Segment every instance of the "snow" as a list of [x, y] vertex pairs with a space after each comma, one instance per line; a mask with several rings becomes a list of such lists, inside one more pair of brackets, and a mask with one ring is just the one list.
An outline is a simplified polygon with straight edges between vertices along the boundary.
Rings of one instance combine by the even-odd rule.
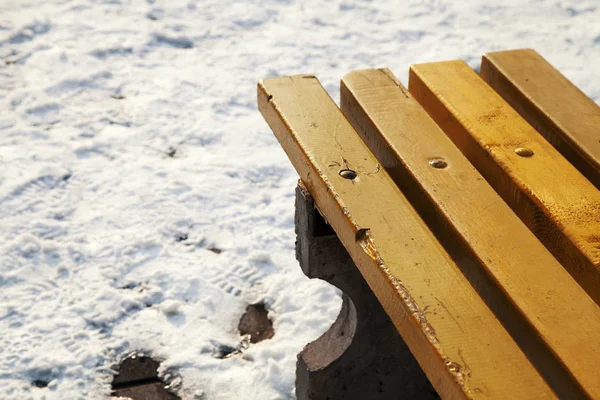
[[[174, 0], [4, 1], [0, 1], [0, 165], [0, 399], [100, 399], [109, 395], [114, 365], [134, 350], [162, 361], [160, 372], [184, 399], [293, 399], [296, 353], [326, 330], [337, 315], [341, 303], [338, 292], [326, 283], [306, 279], [294, 259], [293, 199], [297, 175], [256, 108], [256, 83], [264, 77], [314, 72], [337, 102], [340, 77], [353, 69], [388, 66], [406, 85], [408, 64], [462, 58], [476, 69], [482, 52], [523, 47], [535, 48], [594, 100], [600, 101], [596, 66], [600, 47], [600, 10], [594, 1], [405, 1], [314, 1], [273, 0], [237, 2]], [[247, 304], [264, 301], [274, 322], [275, 336], [226, 359], [214, 357], [220, 346], [238, 347], [237, 323]], [[42, 389], [31, 384], [37, 379], [50, 383]]]

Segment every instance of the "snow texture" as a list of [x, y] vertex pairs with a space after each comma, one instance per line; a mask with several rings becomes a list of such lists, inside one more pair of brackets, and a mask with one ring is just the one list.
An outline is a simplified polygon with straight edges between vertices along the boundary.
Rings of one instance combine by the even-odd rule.
[[[293, 199], [297, 175], [256, 108], [256, 82], [265, 77], [314, 72], [337, 102], [340, 78], [352, 69], [388, 66], [406, 85], [408, 64], [462, 58], [476, 69], [482, 52], [532, 46], [598, 103], [600, 99], [598, 72], [600, 44], [600, 9], [595, 1], [386, 1], [320, 1], [266, 0], [262, 1], [124, 0], [0, 0], [0, 338], [0, 399], [102, 399], [110, 393], [113, 366], [132, 351], [141, 351], [161, 361], [161, 374], [176, 387], [182, 399], [294, 399], [295, 354], [329, 327], [341, 306], [338, 292], [326, 283], [305, 279], [294, 258]], [[220, 348], [240, 346], [237, 324], [247, 304], [265, 300], [274, 324], [275, 336], [227, 359], [215, 358]]]

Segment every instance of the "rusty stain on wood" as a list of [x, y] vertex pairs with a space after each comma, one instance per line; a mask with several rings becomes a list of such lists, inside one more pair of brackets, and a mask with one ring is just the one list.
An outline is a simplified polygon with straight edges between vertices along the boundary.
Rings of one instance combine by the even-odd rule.
[[[492, 313], [383, 168], [376, 173], [363, 173], [375, 171], [380, 163], [368, 149], [317, 80], [294, 77], [265, 79], [258, 84], [258, 107], [298, 172], [302, 180], [378, 298], [437, 391], [443, 398], [554, 398], [554, 394]], [[358, 178], [353, 180], [344, 179], [332, 165], [332, 160], [341, 160], [358, 172]], [[438, 308], [439, 300], [446, 306]], [[318, 128], [310, 127], [315, 122]], [[436, 308], [436, 313], [427, 311]]]

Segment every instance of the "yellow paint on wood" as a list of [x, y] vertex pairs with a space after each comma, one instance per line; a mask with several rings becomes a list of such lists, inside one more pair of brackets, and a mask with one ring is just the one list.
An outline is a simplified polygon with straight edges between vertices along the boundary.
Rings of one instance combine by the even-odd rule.
[[[314, 76], [299, 76], [266, 79], [258, 84], [258, 102], [259, 108], [322, 212], [337, 234], [439, 394], [445, 399], [466, 398], [527, 399], [553, 398], [554, 394], [476, 292], [462, 273], [351, 126]], [[352, 179], [352, 174], [339, 174], [343, 170], [353, 170], [357, 176]]]
[[[600, 362], [600, 309], [509, 207], [388, 69], [354, 71], [341, 79], [341, 109], [397, 184], [447, 248], [464, 248], [467, 257], [475, 258], [477, 266], [462, 270], [487, 297], [488, 302], [537, 368], [561, 397], [593, 396], [600, 397], [600, 383], [595, 366]], [[444, 161], [440, 166], [431, 160]]]
[[482, 59], [480, 76], [514, 108], [598, 188], [600, 188], [600, 107], [588, 97], [533, 49], [516, 50], [487, 53]]
[[411, 93], [502, 197], [596, 302], [600, 304], [600, 191], [592, 184], [471, 69], [462, 61], [445, 62], [415, 65], [410, 69], [409, 88]]

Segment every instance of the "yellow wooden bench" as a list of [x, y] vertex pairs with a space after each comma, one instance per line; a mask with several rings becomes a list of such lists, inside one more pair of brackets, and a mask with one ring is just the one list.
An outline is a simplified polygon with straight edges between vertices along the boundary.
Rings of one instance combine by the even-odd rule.
[[[407, 90], [387, 68], [352, 71], [341, 80], [341, 111], [313, 75], [270, 78], [258, 83], [258, 107], [301, 177], [297, 203], [298, 258], [307, 275], [329, 280], [351, 296], [344, 296], [344, 307], [334, 327], [298, 356], [297, 398], [323, 399], [470, 398], [495, 399], [600, 398], [600, 129], [600, 108], [532, 49], [489, 53], [483, 57], [480, 76], [460, 60], [411, 66]], [[396, 344], [378, 314], [380, 305], [402, 339]], [[370, 288], [352, 282], [354, 264]], [[360, 305], [374, 294], [377, 305]], [[421, 369], [411, 367], [412, 355]]]

